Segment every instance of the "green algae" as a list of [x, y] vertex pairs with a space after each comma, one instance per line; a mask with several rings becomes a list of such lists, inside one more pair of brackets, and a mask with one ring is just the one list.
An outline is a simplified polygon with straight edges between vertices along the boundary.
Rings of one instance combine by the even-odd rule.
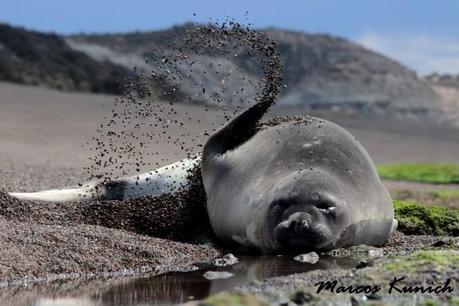
[[383, 178], [397, 180], [402, 180], [419, 182], [441, 184], [451, 183], [449, 184], [459, 183], [459, 164], [439, 164], [417, 163], [410, 163], [406, 164], [396, 164], [378, 165], [377, 168], [379, 175]]
[[415, 253], [408, 257], [399, 256], [388, 262], [380, 264], [382, 268], [387, 271], [412, 272], [421, 271], [427, 269], [431, 269], [437, 271], [448, 269], [456, 269], [459, 265], [459, 252], [456, 250], [448, 250], [443, 249], [439, 250], [422, 250]]
[[419, 234], [436, 235], [459, 236], [459, 211], [457, 210], [438, 206], [426, 207], [415, 202], [409, 201], [395, 200], [394, 205], [395, 217], [398, 222], [398, 230], [406, 234]]

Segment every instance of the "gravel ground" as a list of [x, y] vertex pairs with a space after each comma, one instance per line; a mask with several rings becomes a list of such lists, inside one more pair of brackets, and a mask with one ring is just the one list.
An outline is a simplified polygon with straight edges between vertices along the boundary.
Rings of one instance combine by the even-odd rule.
[[[295, 274], [283, 277], [268, 279], [239, 288], [235, 291], [253, 293], [276, 304], [281, 304], [291, 299], [300, 291], [302, 303], [313, 305], [420, 305], [454, 305], [454, 303], [449, 304], [448, 301], [455, 297], [458, 289], [459, 273], [456, 269], [449, 269], [438, 271], [434, 268], [425, 270], [418, 273], [407, 274], [402, 272], [394, 273], [385, 273], [374, 267], [354, 270], [319, 270], [307, 273]], [[426, 288], [430, 285], [435, 286], [443, 286], [446, 280], [450, 279], [450, 285], [453, 289], [453, 293], [437, 294], [398, 294], [393, 292], [389, 295], [390, 283], [394, 278], [399, 278], [404, 276], [408, 277], [403, 282], [397, 283], [396, 287], [401, 289], [405, 286], [422, 286]], [[325, 281], [334, 281], [338, 280], [336, 288], [340, 286], [357, 288], [359, 286], [377, 286], [382, 289], [376, 294], [358, 294], [340, 293], [323, 291], [318, 294], [315, 284]], [[431, 299], [436, 300], [430, 304], [426, 302]]]
[[31, 222], [19, 222], [0, 219], [0, 240], [2, 248], [0, 252], [0, 286], [4, 286], [39, 281], [47, 281], [76, 278], [90, 278], [100, 276], [120, 276], [146, 272], [157, 273], [186, 266], [218, 256], [219, 252], [210, 245], [195, 245], [140, 235], [121, 230], [89, 225], [69, 225], [63, 226], [57, 225], [35, 224]]
[[[151, 237], [135, 233], [136, 229], [129, 223], [130, 217], [123, 214], [123, 209], [128, 205], [130, 211], [141, 213], [145, 216], [145, 210], [153, 215], [151, 224], [157, 226], [150, 228], [150, 235], [157, 231], [159, 236], [163, 235], [176, 240], [189, 240], [196, 237], [174, 236], [172, 229], [182, 229], [188, 233], [198, 225], [203, 225], [206, 230], [205, 220], [189, 212], [200, 212], [182, 203], [187, 203], [180, 197], [177, 201], [178, 205], [172, 208], [164, 207], [164, 199], [155, 201], [146, 199], [124, 203], [118, 202], [106, 202], [57, 204], [24, 202], [9, 197], [3, 190], [0, 194], [0, 268], [0, 286], [9, 284], [42, 280], [65, 279], [69, 278], [132, 274], [144, 271], [156, 273], [168, 268], [184, 267], [195, 262], [208, 260], [219, 255], [219, 251], [206, 240], [201, 239], [195, 244]], [[0, 170], [0, 184], [14, 190], [44, 188], [75, 183], [78, 179], [77, 172], [71, 169], [54, 169], [47, 167], [13, 165]], [[101, 205], [108, 205], [112, 208], [107, 215], [100, 214]], [[106, 225], [120, 229], [96, 225], [104, 222], [114, 222]], [[200, 224], [190, 224], [191, 220], [204, 223]], [[190, 216], [188, 220], [183, 220], [182, 215]], [[143, 224], [143, 232], [147, 225]], [[162, 211], [154, 210], [161, 207]], [[108, 211], [105, 206], [102, 211]]]
[[[378, 248], [359, 246], [344, 250], [334, 251], [335, 255], [346, 255], [362, 259], [355, 269], [343, 270], [318, 270], [306, 273], [293, 274], [286, 276], [271, 278], [251, 283], [235, 289], [235, 291], [245, 293], [252, 293], [274, 304], [282, 303], [299, 297], [302, 302], [314, 305], [367, 305], [373, 303], [380, 305], [394, 305], [417, 304], [432, 299], [439, 303], [449, 303], [453, 297], [457, 296], [459, 276], [459, 270], [457, 270], [459, 242], [458, 238], [446, 237], [422, 236], [407, 235], [397, 232], [384, 247]], [[391, 270], [384, 265], [396, 262], [400, 259], [409, 261], [412, 257], [407, 255], [426, 249], [448, 252], [449, 256], [456, 256], [455, 263], [444, 264], [445, 259], [439, 257], [435, 260], [426, 260], [426, 263], [415, 268], [401, 265]], [[389, 293], [390, 284], [395, 278], [406, 277], [395, 286], [400, 289], [404, 286], [442, 286], [449, 279], [452, 292], [439, 293], [411, 294], [400, 295], [394, 290]], [[337, 280], [336, 288], [340, 286], [357, 288], [359, 286], [377, 286], [381, 288], [377, 293], [364, 294], [331, 292], [325, 290], [319, 293], [317, 283]], [[445, 247], [447, 243], [450, 247]]]

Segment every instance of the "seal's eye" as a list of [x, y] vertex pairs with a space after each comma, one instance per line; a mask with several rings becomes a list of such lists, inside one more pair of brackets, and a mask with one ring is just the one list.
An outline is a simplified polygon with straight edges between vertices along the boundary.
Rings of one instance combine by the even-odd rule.
[[277, 200], [272, 203], [269, 213], [268, 221], [272, 229], [273, 229], [281, 222], [283, 217], [283, 213], [285, 212], [285, 202], [281, 200]]
[[276, 224], [281, 220], [286, 216], [284, 216], [289, 207], [293, 205], [291, 200], [289, 199], [279, 199], [272, 203], [272, 204], [270, 212], [272, 217]]
[[272, 213], [279, 213], [281, 212], [283, 208], [281, 204], [279, 203], [275, 203], [272, 207]]
[[316, 203], [315, 205], [319, 211], [320, 211], [326, 214], [334, 213], [336, 210], [336, 206], [329, 202], [323, 201]]

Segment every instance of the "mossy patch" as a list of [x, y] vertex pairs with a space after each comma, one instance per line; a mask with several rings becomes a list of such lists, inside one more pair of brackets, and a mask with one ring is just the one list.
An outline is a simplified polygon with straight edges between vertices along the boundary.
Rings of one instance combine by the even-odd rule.
[[442, 184], [449, 183], [459, 183], [459, 164], [436, 164], [414, 163], [408, 164], [398, 164], [378, 165], [377, 168], [379, 174], [382, 178], [398, 180], [414, 181], [419, 182]]
[[444, 305], [459, 306], [459, 298], [458, 298], [452, 297], [454, 298], [447, 299], [446, 301], [436, 300], [432, 298], [429, 298], [423, 301], [419, 301], [417, 304], [417, 305], [422, 306], [437, 306]]
[[406, 234], [415, 234], [438, 235], [459, 236], [459, 211], [454, 209], [450, 209], [443, 207], [436, 206], [430, 207], [425, 207], [415, 202], [407, 201], [395, 200], [394, 203], [395, 217], [398, 221], [398, 230]]
[[406, 272], [417, 271], [428, 269], [432, 269], [438, 271], [448, 269], [453, 269], [459, 266], [459, 253], [455, 250], [421, 250], [408, 257], [404, 256], [395, 258], [389, 262], [382, 264], [382, 268], [387, 271], [400, 271], [406, 273]]
[[443, 188], [436, 189], [404, 190], [390, 190], [391, 197], [395, 200], [413, 201], [422, 205], [426, 207], [434, 206], [438, 206], [450, 208], [455, 209], [459, 209], [459, 185], [457, 189], [441, 189]]
[[260, 299], [249, 293], [239, 293], [223, 292], [211, 296], [204, 300], [198, 305], [207, 306], [231, 305], [237, 306], [241, 305], [241, 306], [245, 305], [250, 306], [264, 306], [268, 304], [260, 300]]

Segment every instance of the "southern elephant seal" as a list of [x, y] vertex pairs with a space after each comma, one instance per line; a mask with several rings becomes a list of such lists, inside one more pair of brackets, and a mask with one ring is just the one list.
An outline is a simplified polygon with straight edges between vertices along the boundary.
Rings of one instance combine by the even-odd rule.
[[264, 124], [255, 125], [269, 105], [247, 110], [212, 136], [204, 147], [202, 166], [203, 181], [207, 196], [207, 209], [212, 228], [219, 239], [268, 252], [282, 250], [326, 250], [360, 244], [381, 245], [386, 241], [397, 226], [391, 198], [379, 178], [374, 165], [367, 152], [353, 136], [341, 127], [328, 121], [311, 117], [297, 117], [292, 120], [278, 118]]

